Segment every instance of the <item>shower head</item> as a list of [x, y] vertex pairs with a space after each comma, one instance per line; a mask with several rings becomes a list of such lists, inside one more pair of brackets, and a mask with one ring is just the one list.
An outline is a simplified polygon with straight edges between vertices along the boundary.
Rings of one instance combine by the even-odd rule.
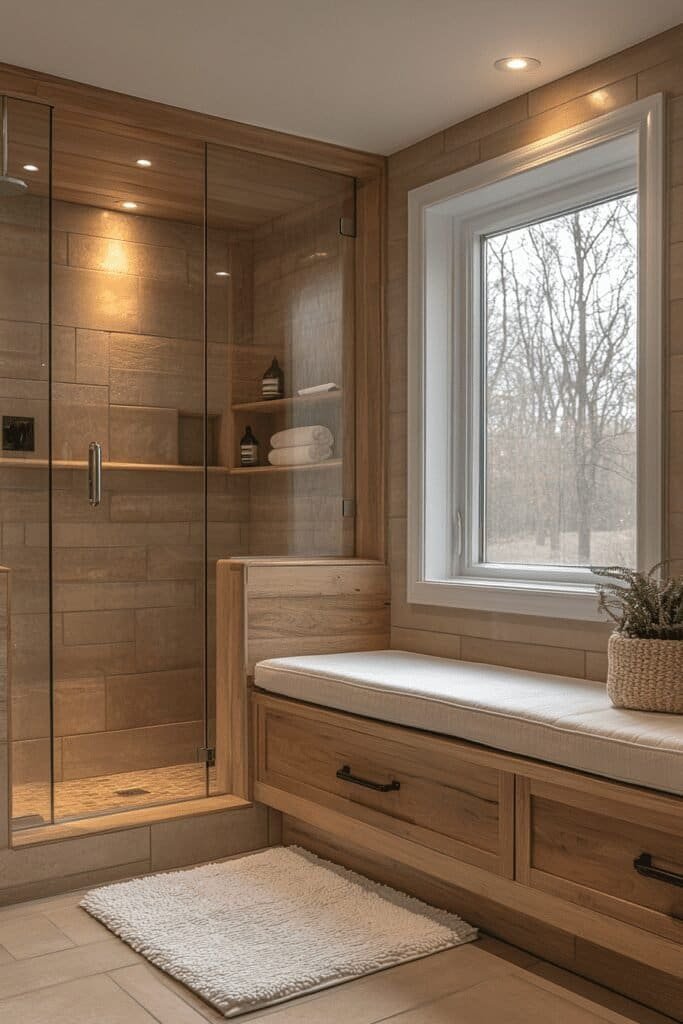
[[27, 183], [21, 179], [2, 174], [0, 177], [0, 198], [19, 195], [24, 193], [27, 189]]
[[0, 197], [6, 197], [19, 195], [24, 193], [27, 189], [27, 184], [21, 179], [12, 176], [8, 174], [8, 120], [7, 97], [3, 96], [1, 102], [2, 140], [1, 144], [2, 156], [2, 160], [0, 178]]

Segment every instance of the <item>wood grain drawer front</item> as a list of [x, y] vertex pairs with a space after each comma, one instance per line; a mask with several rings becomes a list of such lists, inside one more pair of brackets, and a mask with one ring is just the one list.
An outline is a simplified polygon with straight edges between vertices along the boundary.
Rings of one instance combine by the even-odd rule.
[[[520, 881], [683, 943], [683, 799], [654, 797], [652, 808], [645, 809], [637, 804], [592, 797], [583, 793], [544, 783], [517, 779], [518, 876]], [[636, 869], [635, 861], [645, 871], [644, 875]]]
[[494, 768], [473, 763], [451, 749], [448, 741], [350, 716], [286, 703], [283, 711], [276, 697], [257, 700], [258, 741], [257, 781], [313, 801], [464, 860], [512, 877], [513, 857], [513, 777]]

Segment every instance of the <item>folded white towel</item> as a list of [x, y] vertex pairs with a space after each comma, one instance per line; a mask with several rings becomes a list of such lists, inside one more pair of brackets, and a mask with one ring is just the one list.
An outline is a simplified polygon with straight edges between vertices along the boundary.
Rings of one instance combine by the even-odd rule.
[[271, 437], [270, 441], [271, 447], [277, 449], [296, 446], [317, 445], [332, 446], [334, 442], [333, 435], [327, 427], [320, 425], [309, 426], [292, 428], [278, 432]]
[[297, 394], [300, 396], [313, 395], [321, 393], [339, 390], [338, 385], [332, 381], [327, 383], [298, 389]]
[[269, 453], [268, 458], [271, 465], [287, 466], [313, 464], [328, 460], [332, 454], [332, 448], [328, 445], [317, 445], [301, 445], [284, 448], [276, 448]]

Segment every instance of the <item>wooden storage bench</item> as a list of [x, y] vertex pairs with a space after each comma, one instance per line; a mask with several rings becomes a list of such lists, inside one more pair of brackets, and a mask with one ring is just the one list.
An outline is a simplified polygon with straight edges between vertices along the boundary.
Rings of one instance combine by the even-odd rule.
[[683, 717], [623, 712], [612, 708], [600, 684], [391, 651], [271, 659], [256, 665], [253, 701], [255, 798], [297, 820], [386, 861], [407, 866], [664, 974], [683, 998]]
[[260, 794], [263, 786], [290, 793], [459, 859], [513, 878], [514, 850], [513, 817], [514, 775], [487, 764], [477, 749], [456, 745], [447, 740], [404, 728], [391, 726], [263, 695], [256, 698], [258, 731], [256, 778]]

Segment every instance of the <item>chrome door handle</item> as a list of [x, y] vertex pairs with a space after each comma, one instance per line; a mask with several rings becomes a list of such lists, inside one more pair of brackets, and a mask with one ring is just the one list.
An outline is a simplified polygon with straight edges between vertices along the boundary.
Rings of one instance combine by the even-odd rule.
[[88, 476], [89, 502], [92, 508], [99, 506], [101, 499], [102, 465], [102, 450], [101, 445], [97, 442], [91, 442], [89, 446], [88, 461]]

